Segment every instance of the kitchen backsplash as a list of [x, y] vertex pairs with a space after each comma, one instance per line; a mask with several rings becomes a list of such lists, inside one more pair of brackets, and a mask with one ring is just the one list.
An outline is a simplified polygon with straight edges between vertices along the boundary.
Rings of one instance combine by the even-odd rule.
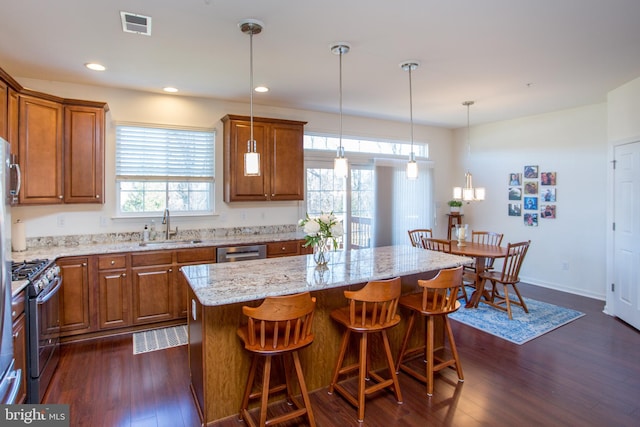
[[[34, 249], [56, 247], [66, 247], [83, 245], [116, 243], [134, 241], [142, 241], [143, 237], [143, 230], [137, 232], [126, 232], [95, 234], [56, 236], [49, 236], [26, 238], [27, 249], [32, 250]], [[246, 227], [220, 228], [185, 230], [180, 230], [171, 240], [192, 240], [196, 239], [205, 240], [211, 240], [217, 238], [236, 236], [261, 235], [265, 234], [286, 233], [300, 231], [296, 223], [292, 225], [281, 225]], [[162, 236], [158, 236], [155, 240], [163, 240]]]

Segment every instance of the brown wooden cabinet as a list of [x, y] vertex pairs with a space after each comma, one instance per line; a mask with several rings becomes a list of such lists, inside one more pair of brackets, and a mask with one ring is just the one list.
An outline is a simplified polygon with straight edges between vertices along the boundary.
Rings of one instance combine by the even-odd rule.
[[8, 107], [9, 87], [7, 83], [0, 79], [0, 137], [8, 141]]
[[173, 251], [157, 251], [153, 252], [132, 253], [132, 282], [133, 324], [150, 323], [173, 319], [174, 310], [175, 290], [175, 282], [174, 267], [172, 257]]
[[22, 291], [12, 298], [13, 345], [14, 351], [15, 369], [22, 369], [20, 386], [15, 403], [23, 403], [26, 398], [27, 352], [26, 353], [27, 339], [25, 308], [25, 292]]
[[185, 265], [201, 264], [206, 263], [216, 263], [216, 252], [214, 247], [204, 247], [200, 248], [181, 249], [176, 251], [176, 260], [178, 273], [176, 275], [176, 289], [175, 312], [176, 318], [186, 318], [190, 310], [190, 305], [188, 299], [188, 294], [189, 286], [183, 274], [179, 273], [179, 268]]
[[63, 164], [62, 160], [63, 146], [63, 109], [61, 103], [29, 95], [19, 95], [19, 143], [18, 155], [19, 163], [22, 173], [22, 185], [19, 197], [19, 204], [58, 204], [63, 202]]
[[92, 324], [91, 317], [91, 289], [89, 275], [89, 257], [71, 257], [59, 259], [56, 262], [60, 269], [60, 273], [62, 277], [62, 289], [60, 293], [60, 330], [62, 335], [66, 336], [79, 334], [93, 331], [96, 327]]
[[115, 328], [126, 327], [131, 325], [131, 288], [127, 265], [127, 256], [123, 254], [117, 254], [113, 255], [102, 255], [97, 257], [98, 273], [97, 272], [98, 290], [98, 318], [99, 328], [103, 330]]
[[80, 105], [64, 105], [64, 203], [104, 203], [104, 130], [105, 108]]
[[254, 117], [254, 137], [261, 161], [261, 174], [257, 176], [244, 176], [244, 156], [251, 133], [250, 117], [227, 115], [222, 120], [224, 124], [224, 202], [251, 201], [304, 200], [304, 155], [303, 142], [305, 122]]
[[298, 240], [294, 240], [292, 241], [284, 241], [269, 243], [267, 245], [267, 257], [270, 258], [277, 257], [294, 256], [300, 254], [300, 244]]

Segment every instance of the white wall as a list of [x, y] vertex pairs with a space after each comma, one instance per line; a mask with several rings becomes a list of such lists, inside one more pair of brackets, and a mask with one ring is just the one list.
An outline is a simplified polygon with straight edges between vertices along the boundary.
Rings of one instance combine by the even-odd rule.
[[[216, 128], [216, 215], [192, 218], [172, 217], [172, 225], [176, 225], [183, 229], [240, 227], [247, 226], [293, 224], [299, 219], [301, 202], [244, 202], [227, 204], [222, 201], [223, 193], [222, 181], [223, 163], [222, 143], [223, 139], [221, 118], [227, 114], [248, 115], [248, 104], [227, 102], [218, 100], [185, 97], [92, 86], [88, 86], [21, 78], [17, 78], [18, 82], [27, 88], [62, 97], [108, 102], [110, 109], [107, 120], [105, 175], [105, 205], [75, 205], [16, 207], [12, 209], [13, 219], [23, 219], [28, 237], [134, 231], [139, 231], [151, 219], [115, 219], [115, 187], [114, 178], [115, 122], [121, 121]], [[417, 125], [413, 128], [415, 141], [430, 143], [431, 158], [436, 164], [435, 181], [443, 184], [441, 188], [448, 188], [451, 182], [450, 167], [452, 163], [452, 130]], [[343, 130], [344, 135], [407, 140], [409, 136], [409, 124], [356, 117], [344, 117]], [[308, 131], [339, 134], [339, 116], [331, 114], [254, 105], [254, 115], [306, 121]], [[445, 203], [449, 196], [448, 191], [436, 190], [436, 201], [445, 209]]]
[[[504, 243], [531, 240], [531, 245], [521, 272], [522, 281], [603, 299], [605, 295], [605, 263], [607, 148], [607, 116], [606, 103], [578, 108], [478, 126], [471, 126], [471, 156], [467, 156], [466, 128], [455, 131], [456, 155], [462, 162], [459, 170], [458, 183], [462, 186], [464, 170], [468, 167], [473, 176], [475, 185], [487, 187], [487, 200], [464, 206], [465, 221], [474, 229], [504, 232]], [[524, 165], [538, 165], [541, 171], [557, 171], [557, 219], [550, 220], [539, 219], [539, 227], [524, 227], [523, 217], [510, 217], [507, 212], [508, 198], [508, 177], [510, 172], [523, 172]], [[568, 270], [563, 269], [563, 263], [568, 263]], [[480, 103], [473, 108], [483, 108]]]

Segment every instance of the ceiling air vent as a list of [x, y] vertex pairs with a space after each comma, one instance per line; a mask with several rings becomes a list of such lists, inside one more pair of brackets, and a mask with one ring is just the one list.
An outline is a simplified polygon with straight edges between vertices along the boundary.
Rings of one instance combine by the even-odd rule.
[[123, 31], [126, 32], [139, 34], [146, 35], [151, 35], [151, 24], [152, 18], [148, 16], [140, 15], [122, 11], [120, 11]]

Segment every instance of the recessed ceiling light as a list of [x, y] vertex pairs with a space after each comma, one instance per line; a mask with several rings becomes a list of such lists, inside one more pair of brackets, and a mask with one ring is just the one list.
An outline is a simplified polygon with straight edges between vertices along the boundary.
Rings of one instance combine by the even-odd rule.
[[255, 92], [264, 93], [269, 91], [269, 88], [265, 86], [258, 86], [253, 90], [257, 91]]
[[165, 87], [164, 86], [163, 91], [170, 93], [174, 93], [178, 92], [178, 89], [174, 87]]
[[96, 63], [86, 63], [85, 66], [87, 68], [94, 71], [102, 71], [106, 70], [106, 67], [100, 64]]

